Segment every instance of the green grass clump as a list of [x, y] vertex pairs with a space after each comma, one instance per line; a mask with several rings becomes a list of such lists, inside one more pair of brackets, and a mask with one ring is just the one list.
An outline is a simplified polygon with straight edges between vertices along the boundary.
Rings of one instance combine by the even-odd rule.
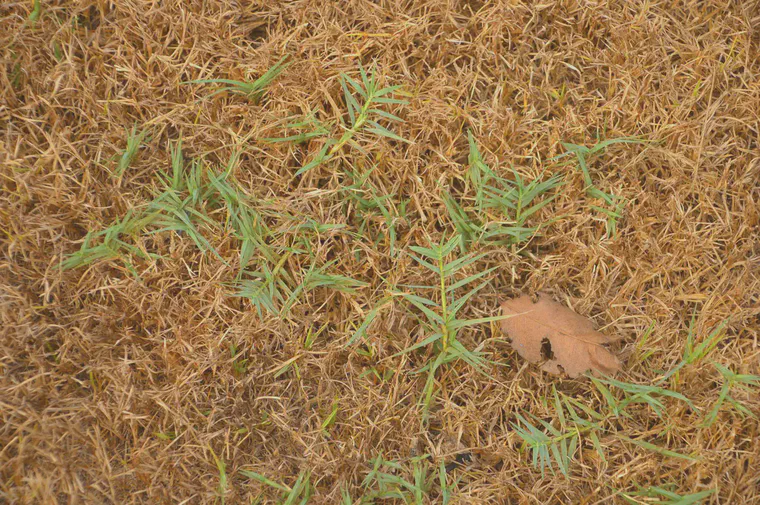
[[159, 233], [165, 231], [173, 231], [181, 233], [189, 237], [201, 251], [211, 251], [226, 263], [199, 230], [196, 224], [201, 223], [215, 228], [216, 224], [207, 214], [207, 210], [202, 206], [211, 199], [214, 189], [208, 182], [204, 175], [204, 165], [201, 159], [192, 160], [189, 169], [183, 159], [181, 139], [171, 148], [172, 174], [163, 174], [159, 176], [163, 189], [148, 206], [148, 211], [156, 216], [154, 223], [158, 228], [150, 233]]
[[226, 206], [227, 214], [226, 223], [231, 226], [236, 237], [240, 243], [239, 270], [236, 279], [240, 279], [246, 269], [258, 253], [270, 262], [275, 263], [279, 261], [279, 256], [270, 243], [277, 239], [275, 235], [267, 225], [265, 217], [255, 208], [255, 202], [245, 194], [230, 175], [235, 163], [231, 161], [228, 165], [226, 170], [220, 174], [209, 173], [209, 181]]
[[439, 368], [447, 364], [460, 360], [467, 363], [480, 373], [487, 375], [486, 368], [487, 362], [480, 352], [468, 350], [458, 339], [461, 330], [468, 327], [502, 319], [506, 316], [497, 316], [474, 319], [463, 319], [459, 314], [471, 297], [487, 285], [488, 281], [482, 282], [462, 295], [461, 289], [491, 273], [496, 267], [479, 272], [459, 280], [455, 280], [458, 272], [481, 259], [483, 255], [468, 255], [454, 259], [449, 259], [459, 242], [458, 236], [430, 247], [411, 246], [410, 250], [417, 254], [409, 254], [415, 261], [434, 274], [438, 281], [435, 285], [414, 286], [415, 290], [430, 290], [437, 295], [429, 298], [410, 292], [395, 292], [394, 296], [400, 297], [419, 310], [425, 317], [423, 324], [427, 327], [429, 335], [421, 341], [401, 351], [397, 355], [406, 354], [424, 347], [431, 346], [434, 358], [423, 366], [418, 373], [428, 373], [422, 402], [425, 418], [431, 404], [435, 387], [435, 375]]
[[545, 223], [529, 226], [529, 220], [534, 214], [547, 205], [555, 198], [556, 194], [548, 196], [550, 192], [560, 187], [563, 183], [559, 175], [555, 175], [543, 181], [538, 178], [527, 182], [515, 169], [511, 170], [513, 178], [509, 179], [498, 176], [484, 161], [474, 137], [468, 132], [469, 149], [469, 167], [467, 175], [468, 186], [474, 191], [474, 206], [455, 200], [449, 193], [444, 193], [443, 200], [460, 238], [460, 246], [464, 251], [471, 244], [477, 242], [494, 245], [507, 244], [519, 244], [527, 241], [536, 234]]
[[311, 111], [305, 118], [285, 126], [289, 129], [300, 130], [297, 134], [283, 137], [263, 139], [269, 142], [303, 142], [310, 139], [325, 138], [318, 154], [296, 172], [296, 177], [336, 157], [345, 146], [349, 145], [361, 152], [366, 152], [356, 139], [359, 134], [364, 133], [384, 137], [403, 142], [409, 142], [378, 122], [380, 120], [395, 122], [404, 122], [401, 118], [382, 109], [380, 107], [393, 104], [407, 104], [405, 100], [393, 98], [393, 94], [401, 88], [401, 85], [380, 88], [374, 68], [369, 73], [359, 64], [360, 83], [345, 73], [340, 74], [340, 82], [347, 110], [348, 124], [343, 117], [339, 117], [342, 134], [335, 133], [334, 124], [320, 122]]
[[717, 325], [705, 339], [695, 345], [695, 332], [696, 312], [692, 317], [688, 330], [683, 356], [680, 362], [662, 377], [655, 382], [658, 384], [671, 380], [677, 387], [679, 380], [679, 373], [684, 367], [694, 365], [705, 359], [725, 337], [724, 329], [730, 321], [726, 320]]
[[42, 11], [41, 0], [33, 0], [33, 9], [30, 13], [28, 17], [28, 21], [33, 25], [39, 20]]
[[582, 172], [586, 193], [589, 197], [602, 200], [608, 207], [603, 207], [592, 205], [591, 208], [600, 212], [606, 216], [606, 233], [608, 238], [616, 236], [617, 232], [617, 223], [622, 217], [622, 211], [627, 202], [623, 197], [604, 191], [593, 183], [589, 169], [588, 163], [591, 158], [613, 144], [645, 144], [644, 140], [628, 137], [603, 140], [590, 148], [585, 146], [569, 143], [561, 143], [567, 152], [554, 158], [555, 160], [570, 155], [574, 155]]
[[217, 491], [222, 505], [226, 504], [226, 495], [228, 488], [229, 481], [228, 480], [228, 476], [226, 470], [226, 463], [220, 458], [216, 454], [209, 446], [209, 449], [212, 455], [219, 474], [219, 483]]
[[381, 454], [372, 460], [372, 468], [362, 483], [364, 490], [362, 497], [356, 502], [352, 502], [346, 490], [343, 494], [343, 503], [373, 504], [378, 500], [401, 500], [407, 504], [422, 505], [428, 501], [437, 476], [439, 481], [440, 491], [440, 503], [449, 504], [452, 492], [457, 483], [450, 483], [443, 462], [436, 469], [430, 462], [428, 454], [409, 459], [412, 468], [397, 461], [391, 461], [383, 459]]
[[713, 365], [722, 376], [722, 386], [717, 400], [714, 406], [708, 414], [704, 422], [704, 426], [710, 426], [716, 419], [724, 403], [727, 402], [743, 416], [751, 417], [756, 419], [757, 417], [753, 412], [739, 401], [731, 396], [731, 391], [735, 388], [740, 389], [752, 394], [757, 395], [760, 391], [760, 376], [747, 374], [738, 374], [723, 365], [714, 362]]
[[105, 229], [97, 232], [88, 232], [79, 250], [67, 256], [61, 263], [62, 270], [67, 270], [81, 267], [102, 261], [118, 260], [122, 262], [129, 271], [137, 276], [136, 270], [132, 262], [132, 255], [144, 259], [158, 258], [158, 255], [149, 253], [126, 240], [129, 237], [135, 238], [141, 235], [144, 231], [154, 220], [155, 216], [151, 215], [143, 215], [130, 209], [124, 217], [115, 221], [112, 225]]
[[[517, 422], [512, 424], [517, 434], [523, 441], [523, 448], [531, 451], [533, 466], [541, 470], [542, 475], [547, 468], [553, 473], [553, 463], [565, 476], [569, 476], [571, 462], [582, 439], [590, 441], [602, 461], [606, 461], [605, 454], [600, 442], [600, 436], [607, 434], [666, 456], [691, 460], [695, 458], [662, 447], [643, 440], [631, 439], [618, 434], [613, 430], [614, 422], [634, 418], [628, 409], [637, 404], [647, 405], [660, 419], [667, 414], [664, 398], [671, 398], [685, 403], [693, 408], [691, 401], [681, 394], [663, 387], [634, 384], [609, 378], [605, 379], [589, 376], [592, 382], [605, 400], [607, 409], [605, 413], [599, 412], [571, 397], [557, 391], [553, 387], [553, 402], [558, 427], [532, 414], [527, 414], [533, 421], [519, 413], [516, 414]], [[619, 392], [616, 396], [610, 388]]]
[[345, 293], [353, 293], [357, 289], [367, 284], [343, 275], [328, 273], [327, 269], [337, 262], [333, 261], [317, 267], [314, 263], [297, 278], [284, 269], [286, 262], [293, 253], [289, 252], [282, 255], [273, 269], [265, 262], [261, 263], [258, 270], [253, 271], [249, 270], [244, 271], [245, 278], [237, 282], [238, 291], [232, 296], [247, 298], [256, 309], [261, 318], [264, 310], [277, 317], [286, 314], [299, 297], [318, 288], [326, 288]]
[[[723, 338], [727, 321], [722, 322], [702, 341], [695, 345], [694, 330], [695, 317], [692, 318], [682, 360], [653, 384], [634, 384], [610, 378], [588, 377], [604, 401], [605, 410], [597, 410], [553, 389], [556, 425], [531, 414], [516, 414], [517, 421], [513, 425], [525, 448], [531, 451], [533, 466], [544, 472], [547, 467], [553, 472], [553, 464], [567, 477], [575, 453], [582, 440], [587, 440], [593, 445], [602, 461], [606, 461], [600, 439], [603, 434], [665, 456], [692, 461], [696, 457], [674, 451], [643, 439], [633, 439], [618, 433], [614, 426], [628, 419], [634, 419], [637, 414], [630, 411], [638, 405], [648, 408], [660, 419], [668, 417], [668, 407], [665, 403], [666, 399], [676, 400], [689, 406], [693, 410], [697, 409], [685, 395], [662, 386], [669, 380], [677, 386], [679, 372], [686, 366], [700, 362], [712, 351]], [[702, 427], [709, 427], [715, 420], [726, 401], [742, 416], [757, 417], [750, 409], [731, 396], [732, 389], [737, 388], [754, 394], [760, 386], [760, 376], [736, 373], [718, 363], [712, 363], [723, 378], [721, 390], [715, 404], [702, 423]], [[705, 497], [700, 492], [693, 497]], [[683, 503], [698, 503], [698, 501], [684, 501]], [[666, 501], [654, 503], [682, 503]]]
[[283, 265], [289, 256], [283, 255], [280, 261], [272, 268], [266, 263], [262, 264], [257, 271], [246, 271], [247, 279], [239, 280], [237, 292], [233, 296], [242, 297], [248, 299], [258, 312], [259, 317], [263, 317], [263, 310], [275, 315], [280, 315], [280, 308], [292, 292], [285, 280], [282, 271]]
[[129, 167], [133, 160], [136, 156], [139, 149], [148, 135], [148, 130], [142, 130], [138, 132], [136, 124], [127, 134], [127, 145], [122, 155], [119, 160], [115, 174], [117, 178], [121, 178]]
[[[686, 495], [682, 495], [671, 490], [661, 487], [648, 487], [646, 488], [640, 488], [636, 491], [630, 492], [621, 492], [620, 496], [625, 499], [628, 503], [639, 504], [643, 503], [659, 505], [697, 505], [717, 491], [715, 489], [711, 489]], [[650, 498], [655, 500], [647, 500], [644, 502], [636, 498]], [[667, 486], [672, 488], [676, 486]]]
[[242, 95], [258, 105], [267, 88], [282, 72], [289, 65], [286, 64], [287, 56], [285, 56], [258, 78], [253, 81], [241, 81], [226, 79], [202, 79], [184, 82], [182, 84], [222, 84], [227, 85], [206, 96], [206, 98], [210, 98], [218, 94], [226, 92], [234, 94]]
[[246, 373], [248, 365], [248, 359], [241, 359], [241, 352], [235, 344], [231, 342], [229, 345], [230, 355], [232, 362], [232, 368], [236, 375], [243, 375]]
[[[173, 231], [190, 238], [201, 251], [211, 251], [224, 262], [215, 249], [199, 230], [198, 226], [216, 227], [217, 225], [208, 215], [209, 210], [217, 204], [216, 192], [206, 172], [203, 160], [194, 158], [189, 164], [185, 162], [182, 150], [182, 140], [170, 147], [171, 170], [169, 174], [163, 172], [159, 173], [159, 191], [154, 193], [154, 199], [144, 207], [128, 211], [124, 218], [117, 219], [115, 223], [102, 231], [88, 233], [79, 251], [70, 255], [62, 261], [61, 266], [65, 270], [81, 267], [100, 261], [121, 260], [133, 274], [137, 274], [130, 257], [135, 256], [145, 259], [158, 259], [159, 255], [148, 253], [124, 240], [130, 236], [134, 242], [140, 238], [167, 231]], [[233, 154], [229, 165], [233, 166], [237, 161], [237, 154]]]
[[374, 239], [370, 238], [376, 247], [384, 239], [388, 244], [390, 257], [396, 257], [398, 252], [396, 245], [397, 236], [396, 223], [399, 219], [405, 219], [407, 202], [403, 201], [397, 205], [396, 200], [396, 194], [382, 194], [368, 179], [377, 166], [373, 167], [362, 174], [350, 168], [345, 171], [352, 183], [341, 188], [340, 192], [346, 196], [346, 203], [352, 204], [355, 208], [359, 223], [357, 231], [360, 236], [368, 232], [370, 228], [375, 228], [374, 223], [377, 219], [381, 219], [384, 228], [377, 232]]
[[[310, 481], [310, 473], [306, 471], [301, 472], [292, 487], [274, 481], [257, 472], [246, 470], [238, 470], [240, 474], [281, 492], [281, 498], [280, 505], [295, 505], [293, 504], [305, 505], [309, 500], [312, 495], [313, 491]], [[253, 503], [261, 503], [258, 500]]]

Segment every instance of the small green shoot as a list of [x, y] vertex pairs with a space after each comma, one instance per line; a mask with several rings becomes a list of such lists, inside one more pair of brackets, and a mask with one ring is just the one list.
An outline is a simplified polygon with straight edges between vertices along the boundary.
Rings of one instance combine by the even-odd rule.
[[302, 282], [294, 292], [297, 293], [299, 289], [305, 292], [309, 292], [321, 287], [326, 287], [338, 291], [346, 293], [354, 293], [356, 289], [366, 286], [366, 282], [356, 280], [346, 276], [324, 273], [328, 268], [337, 263], [337, 260], [333, 260], [318, 268], [312, 267], [304, 274]]
[[353, 293], [357, 288], [364, 287], [366, 283], [341, 275], [326, 273], [326, 270], [336, 262], [335, 260], [320, 267], [313, 265], [305, 272], [301, 281], [297, 283], [283, 269], [286, 260], [290, 257], [290, 253], [286, 253], [280, 259], [274, 269], [270, 269], [268, 265], [263, 264], [260, 271], [253, 272], [247, 271], [243, 272], [250, 278], [238, 281], [238, 291], [234, 296], [248, 298], [252, 303], [262, 318], [262, 308], [274, 315], [279, 315], [287, 312], [301, 295], [320, 288], [326, 288], [345, 293]]
[[[363, 372], [357, 377], [362, 378], [369, 376], [374, 376], [376, 380], [380, 383], [387, 382], [395, 375], [395, 371], [391, 369], [386, 369], [381, 373], [377, 367], [371, 367]], [[357, 350], [357, 353], [362, 354], [362, 350]]]
[[301, 281], [292, 291], [288, 299], [285, 304], [285, 309], [288, 310], [300, 295], [306, 293], [313, 291], [319, 288], [326, 288], [345, 293], [354, 293], [356, 289], [366, 286], [368, 284], [343, 275], [326, 273], [326, 269], [338, 262], [334, 260], [318, 268], [313, 265], [305, 272]]
[[321, 428], [324, 434], [328, 434], [328, 430], [336, 421], [339, 410], [339, 406], [337, 397], [333, 402], [330, 414], [325, 418], [321, 424]]
[[323, 137], [329, 135], [332, 127], [332, 123], [323, 123], [318, 120], [314, 110], [310, 110], [307, 114], [298, 120], [285, 125], [285, 129], [300, 131], [300, 133], [290, 136], [275, 138], [267, 138], [261, 139], [267, 142], [274, 143], [280, 143], [291, 142], [296, 144], [300, 144], [308, 141], [313, 138]]
[[324, 323], [315, 333], [312, 326], [308, 327], [307, 334], [304, 340], [304, 349], [310, 351], [315, 341], [328, 327], [329, 323]]
[[[655, 487], [640, 488], [636, 491], [623, 493], [619, 495], [630, 503], [637, 504], [643, 503], [635, 498], [639, 497], [646, 498], [654, 498], [654, 501], [648, 500], [644, 503], [656, 505], [697, 505], [716, 492], [715, 488], [687, 495], [682, 495], [673, 491], [660, 487]], [[676, 486], [667, 486], [673, 488]]]
[[[395, 246], [397, 235], [395, 223], [400, 218], [395, 203], [395, 194], [380, 195], [378, 190], [369, 182], [369, 177], [376, 168], [376, 166], [361, 174], [349, 169], [345, 171], [354, 183], [340, 189], [348, 196], [348, 201], [354, 203], [357, 213], [360, 217], [359, 233], [363, 234], [369, 227], [378, 211], [384, 221], [387, 232], [387, 240], [390, 254], [394, 258], [398, 252]], [[380, 232], [374, 244], [386, 238], [386, 233]]]
[[343, 486], [345, 487], [341, 487], [341, 500], [340, 505], [352, 505], [355, 503], [354, 502], [347, 487]]
[[363, 340], [366, 336], [366, 331], [378, 315], [382, 309], [391, 302], [392, 298], [391, 296], [387, 296], [382, 299], [368, 312], [360, 326], [356, 330], [352, 336], [345, 345], [345, 347], [351, 346], [359, 340]]
[[232, 361], [232, 365], [234, 373], [239, 376], [244, 375], [247, 371], [248, 359], [240, 359], [240, 353], [238, 349], [232, 341], [229, 346]]
[[[655, 413], [658, 417], [662, 417], [666, 412], [666, 407], [660, 398], [665, 397], [669, 397], [683, 402], [693, 408], [694, 407], [691, 401], [683, 395], [674, 391], [664, 388], [656, 386], [633, 384], [609, 378], [605, 379], [589, 376], [591, 380], [600, 392], [607, 403], [610, 410], [614, 416], [625, 416], [630, 417], [625, 410], [629, 405], [640, 403], [648, 405]], [[606, 386], [612, 386], [620, 390], [624, 393], [624, 400], [617, 400]]]
[[32, 25], [36, 23], [39, 19], [41, 15], [41, 11], [42, 9], [41, 4], [41, 0], [33, 0], [33, 9], [28, 16], [28, 20]]
[[283, 495], [279, 505], [293, 505], [297, 503], [300, 505], [305, 505], [309, 500], [312, 494], [312, 490], [310, 482], [310, 472], [306, 471], [302, 471], [292, 487], [276, 482], [256, 472], [245, 470], [239, 470], [239, 473], [246, 477], [257, 481], [265, 485], [280, 491]]
[[257, 79], [251, 82], [226, 79], [202, 79], [184, 82], [181, 84], [222, 84], [227, 85], [206, 96], [207, 99], [221, 93], [227, 92], [242, 95], [258, 105], [266, 89], [281, 73], [289, 65], [286, 64], [287, 56], [282, 58]]
[[445, 464], [442, 459], [439, 464], [438, 473], [441, 496], [441, 501], [442, 505], [447, 505], [450, 503], [453, 492], [457, 488], [458, 481], [452, 482], [450, 485], [448, 482], [448, 477]]
[[603, 191], [593, 183], [588, 164], [591, 158], [613, 144], [645, 144], [645, 140], [630, 137], [603, 140], [590, 148], [585, 146], [569, 143], [561, 143], [566, 152], [554, 158], [556, 160], [569, 155], [574, 155], [582, 172], [586, 193], [590, 197], [602, 200], [610, 207], [606, 209], [598, 206], [590, 206], [607, 216], [606, 225], [606, 234], [609, 239], [617, 235], [617, 224], [622, 215], [622, 211], [626, 203], [625, 199], [617, 195]]
[[256, 309], [258, 313], [259, 317], [263, 317], [263, 309], [274, 315], [279, 315], [281, 306], [292, 292], [280, 272], [284, 263], [288, 256], [284, 255], [274, 269], [270, 269], [268, 265], [263, 264], [259, 271], [251, 272], [247, 271], [244, 273], [251, 278], [240, 280], [237, 285], [239, 290], [232, 296], [242, 297], [249, 299]]
[[167, 441], [171, 441], [175, 439], [177, 435], [173, 432], [169, 431], [170, 432], [155, 432], [152, 434], [161, 440]]
[[565, 148], [566, 152], [552, 159], [556, 160], [569, 155], [575, 155], [582, 172], [585, 184], [587, 190], [595, 188], [590, 173], [588, 166], [588, 160], [596, 154], [601, 152], [608, 147], [615, 144], [645, 144], [646, 141], [633, 137], [623, 137], [619, 138], [602, 141], [589, 148], [585, 146], [569, 143], [562, 143], [562, 146]]
[[[69, 270], [101, 261], [120, 260], [133, 275], [138, 276], [130, 257], [132, 255], [145, 259], [158, 258], [158, 255], [147, 253], [140, 248], [122, 240], [127, 237], [135, 237], [143, 233], [157, 219], [155, 214], [138, 215], [130, 209], [122, 219], [118, 219], [110, 226], [104, 230], [97, 232], [88, 232], [79, 250], [65, 258], [61, 264], [62, 270]], [[100, 239], [98, 243], [94, 243], [96, 239]]]
[[222, 505], [226, 504], [225, 503], [225, 497], [228, 487], [228, 480], [226, 472], [226, 465], [224, 461], [218, 457], [213, 450], [209, 446], [209, 450], [212, 455], [219, 473], [219, 480], [218, 493]]
[[366, 477], [363, 482], [365, 493], [360, 503], [372, 503], [376, 500], [398, 499], [407, 504], [423, 505], [433, 483], [435, 474], [428, 475], [428, 465], [423, 465], [427, 460], [429, 456], [425, 455], [411, 459], [412, 467], [411, 472], [412, 476], [411, 481], [401, 475], [408, 474], [409, 470], [399, 463], [394, 461], [385, 461], [380, 454], [372, 461], [373, 467]]
[[515, 415], [519, 422], [511, 424], [518, 435], [523, 441], [524, 445], [531, 450], [533, 468], [539, 468], [543, 477], [546, 468], [553, 472], [552, 461], [556, 464], [559, 469], [565, 476], [569, 476], [569, 468], [578, 446], [581, 433], [598, 426], [590, 422], [587, 426], [577, 425], [567, 427], [563, 418], [559, 418], [562, 425], [563, 430], [559, 430], [541, 419], [535, 418], [545, 429], [540, 429], [519, 413]]
[[[737, 374], [721, 364], [713, 362], [712, 363], [722, 376], [723, 381], [720, 393], [718, 399], [704, 421], [704, 426], [709, 428], [716, 419], [725, 401], [736, 409], [743, 417], [748, 416], [756, 419], [757, 417], [752, 411], [740, 402], [731, 396], [731, 390], [735, 387], [751, 393], [753, 388], [760, 388], [760, 376], [747, 374]], [[760, 393], [760, 390], [755, 390], [754, 395]]]
[[696, 346], [694, 341], [695, 333], [696, 313], [693, 313], [689, 327], [686, 342], [682, 359], [679, 363], [662, 377], [655, 382], [658, 384], [662, 383], [674, 376], [674, 382], [677, 386], [679, 378], [678, 374], [684, 367], [696, 364], [705, 358], [725, 337], [724, 331], [729, 321], [729, 318], [723, 321], [715, 327], [707, 337]]
[[638, 341], [636, 345], [634, 353], [638, 362], [644, 362], [656, 352], [656, 347], [647, 344], [655, 328], [654, 320]]
[[54, 40], [53, 45], [53, 53], [54, 57], [58, 62], [62, 62], [64, 57], [62, 48], [59, 42]]
[[642, 439], [633, 439], [621, 435], [617, 435], [618, 438], [625, 441], [639, 446], [656, 453], [673, 458], [682, 459], [689, 461], [697, 461], [699, 458], [666, 449]]
[[231, 160], [225, 172], [218, 175], [209, 172], [208, 176], [210, 183], [221, 197], [227, 207], [227, 223], [231, 224], [237, 238], [240, 242], [240, 249], [239, 270], [235, 280], [239, 280], [258, 252], [268, 261], [274, 263], [279, 261], [278, 256], [268, 242], [275, 236], [269, 228], [263, 216], [255, 208], [252, 200], [245, 195], [230, 176], [232, 170], [237, 160], [237, 154], [235, 160]]
[[161, 182], [164, 187], [164, 191], [158, 194], [149, 206], [149, 211], [157, 216], [153, 223], [159, 227], [150, 233], [159, 233], [165, 231], [174, 231], [189, 237], [201, 251], [210, 251], [226, 264], [224, 260], [197, 228], [196, 223], [200, 222], [212, 227], [217, 226], [199, 206], [212, 194], [213, 188], [203, 180], [203, 166], [201, 160], [193, 160], [188, 171], [182, 152], [182, 144], [181, 139], [171, 146], [171, 162], [172, 170], [171, 174], [160, 173]]
[[136, 124], [128, 134], [127, 132], [127, 142], [125, 150], [119, 160], [115, 175], [120, 179], [129, 167], [136, 155], [143, 142], [148, 134], [148, 130], [142, 130], [138, 132]]

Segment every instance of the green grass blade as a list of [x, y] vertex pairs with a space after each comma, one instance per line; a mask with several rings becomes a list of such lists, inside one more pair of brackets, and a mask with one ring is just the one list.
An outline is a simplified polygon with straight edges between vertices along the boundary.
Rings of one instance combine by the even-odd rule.
[[665, 456], [692, 461], [698, 461], [699, 458], [690, 456], [663, 448], [640, 439], [632, 439], [618, 434], [618, 438], [629, 442], [649, 450]]

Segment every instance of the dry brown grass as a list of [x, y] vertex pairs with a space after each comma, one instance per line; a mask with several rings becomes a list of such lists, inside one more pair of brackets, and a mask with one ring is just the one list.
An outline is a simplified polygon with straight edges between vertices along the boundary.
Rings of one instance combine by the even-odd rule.
[[[377, 163], [371, 180], [380, 189], [409, 200], [407, 219], [397, 221], [399, 250], [453, 230], [440, 196], [443, 188], [461, 189], [467, 158], [466, 130], [471, 128], [489, 161], [513, 162], [524, 175], [564, 169], [569, 183], [541, 217], [564, 216], [522, 250], [495, 248], [476, 267], [502, 267], [466, 309], [471, 317], [491, 316], [505, 296], [545, 289], [608, 332], [624, 336], [625, 381], [647, 384], [679, 361], [692, 312], [699, 338], [730, 316], [726, 338], [709, 358], [745, 373], [760, 374], [760, 59], [759, 2], [502, 2], [498, 5], [462, 0], [399, 1], [42, 1], [41, 17], [29, 24], [32, 1], [5, 1], [0, 9], [0, 158], [1, 170], [0, 503], [211, 503], [220, 501], [215, 454], [227, 464], [226, 503], [249, 503], [256, 495], [277, 496], [236, 472], [245, 467], [291, 485], [301, 470], [310, 470], [316, 491], [311, 503], [338, 503], [343, 484], [357, 497], [372, 456], [403, 460], [426, 452], [448, 464], [461, 452], [472, 459], [451, 473], [460, 478], [455, 503], [623, 503], [615, 491], [673, 483], [681, 494], [716, 488], [708, 503], [760, 503], [760, 433], [758, 422], [725, 408], [709, 429], [699, 425], [717, 398], [721, 377], [707, 361], [683, 370], [678, 388], [699, 410], [668, 400], [670, 418], [660, 419], [643, 407], [613, 429], [700, 458], [693, 462], [669, 458], [606, 435], [606, 463], [584, 442], [567, 478], [533, 470], [510, 423], [524, 410], [551, 420], [555, 411], [544, 402], [553, 385], [596, 409], [605, 405], [588, 380], [558, 380], [525, 363], [485, 326], [464, 335], [470, 348], [485, 340], [488, 357], [503, 364], [486, 377], [459, 363], [443, 370], [429, 426], [421, 424], [420, 396], [425, 378], [408, 374], [426, 356], [390, 357], [420, 337], [418, 324], [399, 303], [383, 312], [366, 337], [377, 353], [369, 360], [343, 345], [390, 283], [419, 284], [426, 276], [405, 254], [390, 258], [387, 241], [375, 246], [337, 230], [312, 239], [317, 259], [341, 258], [334, 271], [371, 283], [354, 295], [318, 289], [299, 300], [287, 318], [259, 317], [246, 301], [228, 297], [237, 259], [237, 242], [221, 231], [207, 235], [232, 268], [177, 234], [163, 233], [142, 243], [166, 259], [137, 263], [141, 281], [113, 261], [62, 273], [58, 263], [78, 248], [87, 230], [99, 230], [149, 198], [157, 170], [168, 169], [168, 142], [182, 135], [187, 153], [223, 162], [238, 145], [245, 150], [235, 176], [264, 209], [356, 229], [356, 210], [344, 203], [340, 166]], [[369, 139], [369, 158], [349, 148], [340, 159], [294, 179], [293, 173], [318, 146], [271, 145], [256, 139], [280, 134], [277, 122], [313, 107], [332, 119], [343, 109], [338, 72], [354, 72], [359, 61], [376, 64], [388, 84], [402, 84], [411, 96], [409, 106], [393, 107], [407, 121], [395, 129], [414, 145]], [[591, 145], [597, 133], [605, 138], [639, 135], [657, 143], [612, 148], [592, 165], [594, 180], [630, 199], [617, 238], [606, 239], [602, 215], [589, 209], [578, 171], [546, 161], [562, 151], [560, 141]], [[210, 88], [180, 84], [190, 79], [256, 77], [287, 53], [292, 61], [260, 106], [231, 95], [199, 100]], [[125, 131], [135, 123], [149, 127], [153, 136], [120, 183], [109, 175], [125, 145]], [[361, 375], [373, 364], [396, 373], [385, 383]], [[230, 342], [249, 360], [246, 373], [234, 373]], [[637, 342], [652, 323], [648, 361], [638, 359]], [[311, 350], [302, 348], [305, 333], [327, 325]], [[336, 400], [340, 408], [327, 436], [320, 427]], [[753, 412], [760, 412], [759, 395], [736, 394]], [[296, 356], [299, 372], [269, 373]], [[291, 222], [270, 221], [292, 244]], [[296, 273], [309, 262], [295, 256], [286, 265]], [[440, 500], [435, 486], [427, 499]]]

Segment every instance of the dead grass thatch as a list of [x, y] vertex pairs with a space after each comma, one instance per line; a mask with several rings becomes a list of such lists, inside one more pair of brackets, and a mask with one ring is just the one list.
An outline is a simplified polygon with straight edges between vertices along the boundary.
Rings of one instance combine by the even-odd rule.
[[[723, 385], [712, 360], [742, 374], [760, 374], [760, 5], [757, 1], [649, 2], [406, 0], [294, 1], [42, 1], [32, 18], [33, 1], [5, 1], [0, 9], [0, 201], [2, 261], [0, 265], [0, 503], [248, 503], [259, 495], [275, 501], [280, 492], [240, 473], [248, 469], [291, 487], [301, 471], [309, 471], [314, 503], [339, 503], [343, 487], [357, 500], [374, 457], [403, 461], [399, 475], [413, 480], [413, 457], [430, 453], [431, 473], [443, 462], [458, 481], [452, 503], [617, 503], [640, 487], [666, 486], [682, 495], [715, 489], [704, 503], [760, 503], [760, 432], [757, 420], [726, 406], [709, 427], [704, 422]], [[492, 316], [505, 297], [542, 290], [594, 321], [605, 333], [623, 335], [624, 381], [649, 385], [681, 360], [692, 314], [697, 340], [728, 318], [725, 336], [707, 359], [683, 368], [669, 386], [691, 399], [693, 407], [666, 397], [667, 415], [660, 418], [644, 405], [614, 423], [600, 440], [605, 459], [583, 440], [566, 476], [534, 469], [513, 426], [519, 413], [555, 422], [552, 387], [594, 409], [605, 409], [604, 398], [588, 380], [560, 380], [524, 363], [489, 324], [475, 327], [460, 337], [470, 350], [482, 343], [487, 358], [501, 364], [480, 375], [464, 362], [441, 369], [428, 423], [421, 423], [424, 376], [411, 374], [430, 357], [426, 350], [393, 357], [423, 337], [418, 320], [398, 301], [380, 309], [361, 346], [344, 346], [391, 286], [425, 284], [429, 276], [406, 253], [410, 246], [427, 244], [455, 231], [442, 194], [464, 195], [467, 190], [468, 129], [491, 166], [512, 164], [525, 178], [560, 172], [567, 182], [538, 217], [551, 223], [523, 247], [474, 245], [474, 252], [489, 252], [467, 271], [499, 267], [464, 310], [469, 317]], [[226, 226], [202, 230], [219, 255], [201, 251], [185, 234], [166, 232], [135, 238], [134, 245], [162, 259], [132, 258], [137, 277], [119, 260], [63, 271], [60, 262], [79, 249], [86, 232], [101, 230], [153, 199], [160, 171], [169, 172], [169, 146], [181, 137], [187, 159], [204, 156], [210, 166], [222, 167], [237, 149], [242, 153], [233, 174], [273, 234], [272, 247], [311, 249], [282, 260], [296, 283], [311, 266], [338, 260], [328, 271], [368, 283], [352, 293], [320, 288], [301, 295], [283, 317], [257, 313], [246, 300], [229, 296], [238, 269], [239, 243]], [[294, 178], [322, 144], [264, 143], [263, 138], [281, 136], [288, 117], [314, 109], [322, 120], [336, 120], [345, 110], [338, 74], [375, 63], [384, 85], [402, 84], [407, 105], [390, 104], [387, 109], [405, 119], [393, 129], [412, 144], [366, 135], [358, 137], [366, 155], [348, 145], [335, 159]], [[605, 217], [585, 193], [582, 173], [572, 165], [551, 161], [565, 142], [588, 145], [624, 135], [644, 138], [646, 145], [615, 145], [591, 162], [594, 183], [627, 199], [617, 233], [608, 236]], [[198, 79], [255, 79], [287, 54], [291, 62], [259, 103], [231, 93], [205, 98], [215, 86], [183, 83]], [[365, 213], [346, 194], [348, 168], [364, 173], [372, 166], [371, 184], [389, 199], [396, 239], [391, 253], [388, 220], [380, 211]], [[149, 132], [121, 177], [114, 176], [134, 125]], [[692, 456], [694, 461], [670, 457], [626, 441], [626, 437]], [[760, 395], [736, 390], [735, 397], [756, 414]], [[308, 222], [339, 225], [310, 232], [297, 226]], [[442, 501], [437, 479], [424, 500]], [[209, 208], [211, 219], [223, 223], [223, 212]], [[309, 347], [303, 340], [321, 330]]]

